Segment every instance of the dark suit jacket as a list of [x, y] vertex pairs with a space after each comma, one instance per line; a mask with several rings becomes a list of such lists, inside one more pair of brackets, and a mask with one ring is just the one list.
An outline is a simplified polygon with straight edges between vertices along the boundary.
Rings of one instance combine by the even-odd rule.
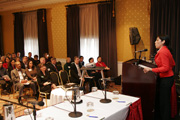
[[[49, 63], [48, 65], [47, 63], [47, 68], [49, 72], [57, 72], [58, 73], [61, 69], [62, 71], [62, 69], [61, 65], [60, 67], [56, 65], [55, 66], [53, 64]], [[56, 69], [55, 67], [56, 66]]]
[[2, 67], [1, 69], [0, 67], [0, 80], [4, 80], [5, 79], [1, 76], [8, 75], [9, 75], [6, 69]]
[[78, 75], [78, 71], [75, 65], [75, 63], [72, 63], [71, 66], [70, 70], [72, 71], [70, 71], [71, 77], [71, 82], [76, 83], [78, 83], [79, 85], [80, 81], [79, 77], [80, 78]]
[[47, 71], [46, 70], [45, 75], [40, 71], [37, 75], [37, 80], [40, 87], [43, 87], [43, 84], [46, 82], [52, 82], [50, 75], [51, 74]]

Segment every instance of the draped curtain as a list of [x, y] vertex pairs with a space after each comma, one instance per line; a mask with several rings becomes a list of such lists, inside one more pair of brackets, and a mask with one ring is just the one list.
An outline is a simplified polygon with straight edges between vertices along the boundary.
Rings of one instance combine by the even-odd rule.
[[85, 63], [89, 63], [88, 60], [91, 57], [95, 58], [95, 62], [96, 60], [96, 59], [99, 55], [99, 33], [98, 16], [98, 8], [97, 4], [93, 5], [86, 5], [80, 6], [79, 22], [80, 26], [80, 55], [84, 56], [84, 59]]
[[33, 11], [35, 12], [31, 12], [23, 13], [23, 20], [24, 36], [24, 44], [25, 56], [28, 56], [28, 52], [32, 52], [32, 56], [37, 55], [39, 55], [38, 37], [37, 24], [37, 11]]
[[71, 6], [67, 8], [67, 56], [71, 58], [73, 60], [74, 60], [74, 56], [79, 56], [80, 54], [80, 38], [79, 23], [79, 7], [77, 6]]
[[37, 12], [37, 16], [38, 30], [38, 36], [39, 50], [39, 56], [41, 57], [45, 54], [43, 53], [47, 53], [49, 52], [48, 45], [48, 41], [47, 30], [47, 26], [46, 13], [46, 9], [38, 9]]
[[117, 18], [113, 17], [112, 9], [113, 11], [113, 5], [112, 3], [108, 3], [106, 4], [100, 4], [98, 5], [99, 17], [99, 54], [102, 58], [104, 63], [105, 62], [106, 63], [109, 68], [110, 66], [111, 72], [111, 76], [117, 76], [117, 52], [116, 35], [116, 19]]
[[3, 55], [4, 55], [4, 51], [3, 42], [3, 38], [2, 34], [3, 36], [2, 25], [2, 17], [0, 15], [0, 56]]
[[15, 53], [20, 52], [22, 57], [23, 55], [24, 57], [24, 40], [23, 25], [23, 16], [22, 12], [18, 12], [20, 13], [14, 13], [14, 18], [15, 16], [14, 23], [14, 51]]
[[175, 73], [178, 73], [180, 69], [180, 62], [179, 64], [180, 58], [180, 20], [180, 0], [151, 0], [151, 6], [150, 25], [150, 39], [151, 55], [152, 55], [157, 52], [156, 51], [154, 43], [156, 39], [156, 37], [160, 34], [166, 34], [170, 36], [171, 43], [170, 46], [172, 48], [173, 56], [176, 62], [175, 71]]

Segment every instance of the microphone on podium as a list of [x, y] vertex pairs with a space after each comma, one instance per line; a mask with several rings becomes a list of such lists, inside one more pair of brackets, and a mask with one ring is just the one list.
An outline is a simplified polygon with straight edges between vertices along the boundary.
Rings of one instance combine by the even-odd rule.
[[144, 52], [149, 50], [147, 49], [142, 49], [144, 50], [135, 51], [135, 53], [140, 52]]

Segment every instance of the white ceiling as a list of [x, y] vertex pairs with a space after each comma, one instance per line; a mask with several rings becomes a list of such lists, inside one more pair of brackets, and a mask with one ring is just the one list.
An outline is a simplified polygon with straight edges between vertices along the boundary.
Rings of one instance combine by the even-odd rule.
[[51, 4], [63, 2], [72, 1], [74, 0], [0, 0], [0, 12], [12, 10], [21, 9], [25, 8], [38, 6], [42, 5]]

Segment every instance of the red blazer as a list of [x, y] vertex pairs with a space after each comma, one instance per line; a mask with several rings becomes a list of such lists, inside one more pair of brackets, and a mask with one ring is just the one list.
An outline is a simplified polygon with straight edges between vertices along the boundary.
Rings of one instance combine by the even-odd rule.
[[3, 67], [6, 69], [8, 69], [8, 63], [3, 63]]
[[106, 64], [103, 62], [97, 62], [96, 65], [98, 67], [106, 67]]
[[152, 71], [156, 73], [159, 73], [160, 78], [169, 77], [173, 76], [174, 74], [172, 69], [175, 65], [175, 62], [172, 55], [169, 50], [166, 46], [163, 46], [157, 53], [155, 57], [155, 61], [157, 65], [157, 68], [152, 68]]

